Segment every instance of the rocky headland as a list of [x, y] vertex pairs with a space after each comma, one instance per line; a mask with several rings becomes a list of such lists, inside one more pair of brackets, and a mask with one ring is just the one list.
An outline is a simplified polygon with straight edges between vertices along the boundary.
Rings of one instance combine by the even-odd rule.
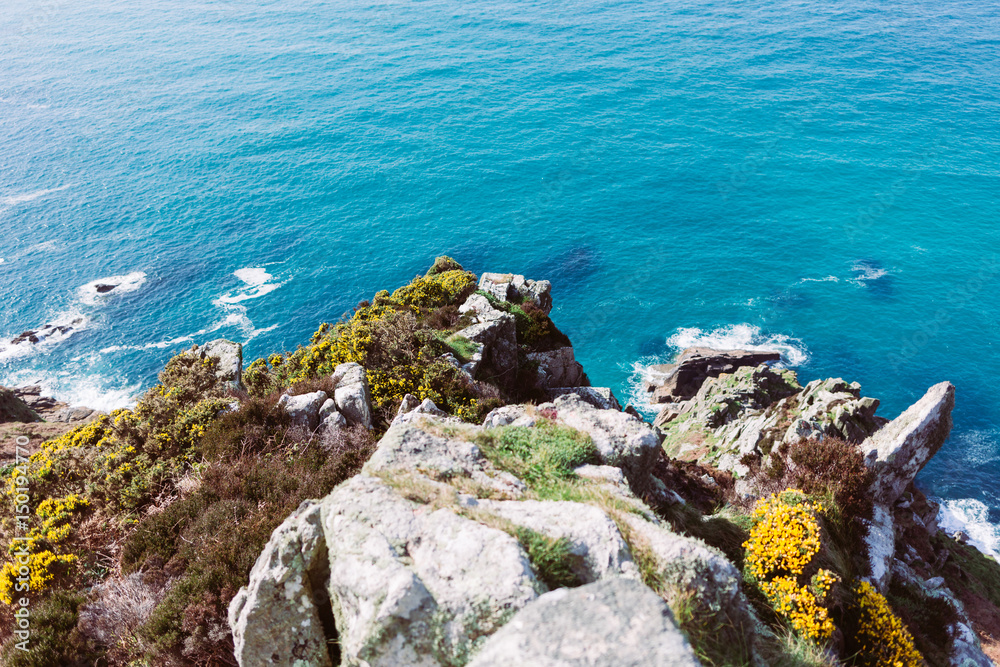
[[[876, 414], [880, 403], [839, 377], [802, 383], [772, 352], [693, 348], [651, 373], [646, 389], [659, 413], [651, 423], [605, 388], [592, 386], [567, 337], [551, 321], [552, 285], [513, 274], [472, 275], [449, 258], [439, 258], [429, 272], [393, 292], [381, 291], [336, 323], [321, 326], [307, 346], [244, 364], [240, 345], [219, 339], [177, 354], [135, 408], [104, 415], [47, 404], [36, 392], [2, 393], [5, 422], [67, 419], [68, 430], [42, 443], [27, 465], [6, 467], [8, 495], [31, 488], [31, 526], [0, 522], [4, 539], [31, 538], [32, 616], [40, 629], [29, 652], [16, 651], [17, 634], [4, 643], [4, 664], [223, 665], [484, 667], [506, 665], [989, 665], [1000, 656], [1000, 564], [937, 528], [937, 508], [913, 482], [948, 437], [957, 389], [943, 381], [894, 419]], [[17, 567], [11, 555], [0, 572], [5, 632], [12, 627]]]

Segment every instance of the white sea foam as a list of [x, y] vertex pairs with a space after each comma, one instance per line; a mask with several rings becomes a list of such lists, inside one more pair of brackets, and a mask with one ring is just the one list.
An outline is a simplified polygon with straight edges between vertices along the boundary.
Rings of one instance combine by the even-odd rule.
[[142, 389], [139, 383], [127, 385], [99, 375], [89, 375], [81, 378], [78, 371], [50, 372], [31, 370], [23, 370], [11, 374], [4, 378], [4, 383], [14, 386], [39, 385], [43, 395], [51, 396], [72, 406], [82, 406], [106, 412], [119, 408], [134, 407]]
[[65, 190], [73, 186], [69, 185], [59, 187], [55, 188], [38, 190], [33, 192], [8, 196], [0, 198], [0, 209], [4, 209], [21, 204], [31, 202], [42, 198], [51, 194]]
[[840, 279], [836, 276], [832, 275], [827, 276], [822, 278], [803, 278], [799, 281], [800, 283], [813, 282], [839, 282]]
[[889, 275], [889, 271], [879, 266], [873, 266], [870, 262], [858, 261], [850, 269], [858, 274], [851, 281], [861, 285], [865, 285], [869, 282], [874, 281]]
[[764, 334], [759, 327], [747, 324], [734, 324], [708, 331], [697, 328], [681, 328], [666, 341], [669, 346], [679, 351], [689, 347], [706, 347], [719, 350], [740, 350], [773, 351], [781, 353], [784, 365], [799, 366], [805, 364], [809, 358], [808, 350], [801, 340], [782, 334]]
[[969, 543], [987, 555], [1000, 560], [1000, 526], [989, 521], [989, 507], [979, 500], [971, 499], [937, 500], [941, 503], [938, 515], [938, 524], [947, 534], [954, 535], [961, 531], [969, 537]]
[[719, 350], [747, 350], [780, 352], [781, 364], [787, 366], [799, 366], [808, 362], [809, 356], [808, 350], [801, 340], [782, 334], [764, 334], [757, 325], [737, 324], [706, 331], [699, 328], [680, 328], [665, 341], [672, 350], [668, 355], [643, 357], [622, 369], [630, 374], [625, 387], [628, 401], [640, 411], [651, 417], [660, 407], [649, 404], [649, 394], [643, 389], [646, 381], [655, 381], [659, 372], [654, 367], [660, 364], [668, 363], [682, 350], [689, 347], [706, 347]]
[[122, 294], [137, 291], [146, 283], [147, 275], [143, 272], [136, 271], [125, 275], [107, 277], [92, 281], [78, 288], [77, 292], [81, 301], [88, 305], [98, 305], [112, 298]]
[[265, 269], [257, 267], [240, 268], [232, 274], [244, 283], [245, 287], [240, 290], [223, 295], [216, 300], [217, 305], [233, 305], [247, 300], [259, 298], [279, 288], [283, 283], [272, 283], [273, 277]]

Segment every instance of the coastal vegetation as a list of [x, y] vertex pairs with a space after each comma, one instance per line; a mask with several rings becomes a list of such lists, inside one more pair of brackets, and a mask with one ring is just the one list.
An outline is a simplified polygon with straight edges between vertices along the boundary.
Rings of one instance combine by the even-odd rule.
[[[619, 561], [614, 576], [634, 577], [663, 600], [702, 665], [939, 665], [951, 660], [958, 624], [969, 622], [959, 598], [1000, 615], [1000, 564], [966, 545], [924, 528], [924, 518], [907, 525], [914, 554], [891, 579], [876, 572], [870, 538], [881, 512], [899, 512], [897, 500], [887, 504], [880, 469], [867, 464], [859, 444], [882, 426], [855, 386], [833, 380], [801, 386], [794, 373], [758, 366], [706, 378], [683, 412], [659, 419], [660, 431], [631, 413], [608, 408], [574, 384], [568, 397], [541, 382], [544, 354], [570, 347], [541, 300], [506, 285], [521, 277], [496, 275], [488, 285], [444, 256], [424, 274], [392, 292], [381, 291], [333, 324], [321, 324], [306, 346], [253, 360], [238, 377], [228, 377], [221, 357], [189, 349], [174, 356], [133, 409], [115, 410], [43, 443], [26, 463], [4, 469], [3, 496], [31, 510], [27, 531], [12, 516], [0, 519], [0, 538], [7, 547], [0, 568], [0, 656], [11, 666], [74, 665], [233, 665], [237, 662], [230, 605], [246, 593], [251, 571], [289, 518], [354, 483], [388, 491], [411, 503], [498, 531], [525, 555], [533, 594], [588, 585], [604, 576], [577, 535], [548, 524], [552, 516], [588, 517], [587, 537], [598, 534]], [[460, 639], [444, 627], [451, 621], [435, 616], [429, 647], [441, 664], [465, 665], [517, 609], [495, 608], [477, 598]], [[344, 365], [359, 364], [370, 398], [371, 424], [345, 419], [336, 427], [310, 425], [288, 407], [289, 400], [318, 395], [317, 404], [342, 406]], [[10, 632], [20, 583], [30, 590], [33, 619], [32, 651], [19, 651]], [[389, 431], [401, 453], [410, 437], [440, 469], [379, 458], [380, 438]], [[747, 453], [732, 443], [752, 417], [760, 430], [759, 446]], [[324, 651], [340, 657], [340, 638], [325, 615]], [[927, 515], [916, 487], [907, 486], [907, 516]], [[505, 331], [513, 346], [497, 352], [496, 336]], [[435, 418], [425, 422], [407, 421], [421, 410]]]

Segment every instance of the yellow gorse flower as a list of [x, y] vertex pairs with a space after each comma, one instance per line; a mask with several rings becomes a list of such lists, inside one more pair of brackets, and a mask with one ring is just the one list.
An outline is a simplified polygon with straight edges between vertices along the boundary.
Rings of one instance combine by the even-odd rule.
[[860, 609], [859, 635], [858, 640], [862, 647], [859, 657], [863, 665], [892, 665], [896, 667], [919, 667], [924, 664], [923, 656], [916, 649], [911, 635], [902, 622], [893, 612], [886, 598], [868, 582], [862, 581], [854, 588]]
[[743, 545], [746, 550], [746, 564], [776, 612], [788, 620], [793, 629], [803, 636], [816, 640], [828, 640], [832, 635], [835, 627], [827, 609], [823, 606], [827, 594], [840, 579], [834, 572], [822, 569], [813, 576], [809, 585], [800, 584], [799, 579], [822, 548], [820, 526], [816, 516], [824, 510], [823, 505], [807, 500], [805, 494], [793, 489], [782, 492], [758, 501], [752, 516], [754, 523], [749, 539]]

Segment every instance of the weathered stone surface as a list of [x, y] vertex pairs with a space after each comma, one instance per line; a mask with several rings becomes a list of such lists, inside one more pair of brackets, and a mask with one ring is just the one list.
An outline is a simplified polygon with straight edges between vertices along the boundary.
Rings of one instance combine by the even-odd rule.
[[529, 353], [527, 359], [538, 364], [537, 375], [535, 381], [535, 387], [539, 389], [546, 389], [558, 387], [578, 387], [589, 383], [581, 365], [576, 361], [572, 347], [568, 346], [549, 351]]
[[294, 396], [283, 394], [276, 405], [288, 413], [294, 425], [311, 430], [316, 430], [320, 421], [320, 410], [328, 400], [327, 394], [323, 390]]
[[476, 507], [553, 538], [567, 538], [570, 543], [570, 552], [578, 558], [572, 569], [582, 582], [588, 583], [611, 576], [624, 576], [636, 579], [641, 578], [630, 551], [615, 523], [602, 511], [596, 507], [573, 502], [539, 501], [501, 501], [479, 500]]
[[[510, 473], [496, 470], [475, 444], [460, 438], [446, 438], [431, 434], [420, 428], [419, 424], [406, 422], [392, 425], [380, 442], [376, 451], [364, 467], [364, 472], [370, 475], [419, 472], [437, 478], [466, 477], [487, 488], [492, 488], [499, 496], [517, 498], [522, 494], [525, 488], [524, 484]], [[478, 428], [469, 426], [470, 430]]]
[[334, 397], [338, 411], [343, 414], [350, 424], [359, 424], [368, 429], [372, 429], [372, 400], [367, 375], [364, 368], [356, 363], [345, 363], [337, 366], [332, 377], [336, 386]]
[[513, 315], [494, 310], [492, 315], [458, 332], [458, 335], [483, 346], [481, 362], [476, 362], [473, 369], [479, 378], [485, 372], [492, 376], [494, 381], [502, 386], [512, 386], [516, 378], [517, 364], [516, 324]]
[[539, 410], [554, 409], [557, 421], [590, 435], [598, 451], [603, 464], [620, 467], [633, 484], [644, 486], [653, 460], [657, 455], [662, 436], [649, 425], [629, 414], [614, 410], [603, 410], [596, 408], [576, 394], [568, 394], [558, 397], [552, 402], [539, 406]]
[[608, 579], [574, 589], [561, 589], [543, 595], [515, 615], [511, 621], [488, 640], [469, 667], [691, 667], [700, 664], [684, 636], [677, 626], [670, 611], [661, 599], [640, 583], [626, 579]]
[[724, 351], [696, 347], [686, 349], [679, 355], [675, 363], [655, 366], [650, 369], [652, 377], [646, 385], [647, 391], [651, 393], [652, 403], [671, 403], [690, 399], [697, 393], [706, 379], [726, 373], [732, 373], [738, 368], [746, 366], [757, 366], [767, 362], [780, 360], [780, 353], [740, 350]]
[[413, 395], [407, 394], [404, 399], [397, 414], [392, 423], [393, 425], [397, 424], [408, 423], [423, 417], [432, 417], [439, 421], [460, 424], [462, 423], [461, 419], [454, 417], [437, 407], [433, 401], [428, 398], [421, 402], [414, 404], [417, 400]]
[[821, 380], [815, 380], [807, 384], [795, 399], [794, 408], [798, 417], [785, 434], [784, 441], [791, 443], [803, 438], [815, 440], [827, 435], [838, 437], [855, 444], [860, 443], [889, 421], [875, 415], [880, 402], [873, 398], [861, 397], [859, 383], [848, 383], [839, 378]]
[[216, 377], [229, 388], [235, 390], [243, 390], [242, 375], [243, 368], [242, 345], [225, 339], [217, 339], [207, 343], [200, 347], [196, 346], [188, 353], [196, 355], [202, 359], [209, 357], [215, 358], [217, 362]]
[[532, 426], [536, 423], [536, 419], [530, 414], [524, 405], [508, 405], [492, 410], [485, 419], [483, 426], [486, 428], [494, 428], [508, 426]]
[[5, 387], [0, 387], [0, 422], [19, 422], [26, 423], [40, 421], [39, 415], [11, 390]]
[[488, 293], [499, 300], [520, 303], [526, 300], [531, 301], [547, 314], [552, 310], [551, 283], [548, 281], [541, 281], [527, 280], [523, 275], [511, 274], [485, 273], [480, 277], [479, 289]]
[[567, 394], [576, 394], [584, 400], [594, 406], [600, 409], [608, 409], [621, 411], [621, 405], [610, 388], [602, 387], [557, 387], [546, 390], [546, 393], [550, 400], [553, 400], [559, 396]]
[[323, 524], [330, 553], [330, 575], [328, 588], [346, 665], [362, 662], [372, 667], [408, 665], [437, 665], [471, 653], [474, 647], [474, 630], [492, 632], [513, 612], [537, 597], [544, 589], [535, 578], [529, 561], [517, 541], [508, 534], [464, 518], [445, 508], [428, 512], [424, 507], [401, 498], [381, 481], [360, 475], [339, 487], [324, 500]]
[[241, 667], [272, 665], [295, 667], [324, 667], [332, 665], [322, 615], [329, 615], [329, 604], [324, 605], [328, 566], [326, 543], [322, 530], [320, 504], [306, 502], [288, 518], [273, 534], [251, 571], [249, 585], [239, 591], [229, 606], [229, 620], [235, 644], [235, 655]]
[[342, 428], [348, 425], [346, 418], [337, 409], [334, 399], [329, 398], [321, 405], [318, 415], [319, 428], [323, 430]]
[[873, 509], [873, 520], [867, 524], [869, 529], [865, 537], [865, 542], [868, 549], [868, 557], [871, 581], [879, 590], [884, 592], [888, 587], [892, 561], [895, 550], [895, 536], [893, 522], [891, 514], [884, 504], [876, 503]]
[[980, 641], [972, 627], [964, 605], [945, 584], [944, 578], [938, 577], [924, 580], [910, 567], [898, 559], [892, 561], [892, 576], [894, 580], [900, 580], [911, 591], [918, 591], [920, 596], [929, 600], [946, 601], [955, 611], [957, 619], [947, 629], [948, 641], [948, 665], [955, 667], [989, 667], [995, 663], [984, 654]]
[[950, 382], [943, 382], [931, 387], [923, 397], [898, 417], [862, 443], [860, 447], [866, 458], [866, 464], [875, 472], [876, 478], [873, 488], [876, 501], [889, 505], [895, 502], [923, 467], [940, 448], [949, 435], [952, 423], [951, 412], [954, 406], [955, 387]]

